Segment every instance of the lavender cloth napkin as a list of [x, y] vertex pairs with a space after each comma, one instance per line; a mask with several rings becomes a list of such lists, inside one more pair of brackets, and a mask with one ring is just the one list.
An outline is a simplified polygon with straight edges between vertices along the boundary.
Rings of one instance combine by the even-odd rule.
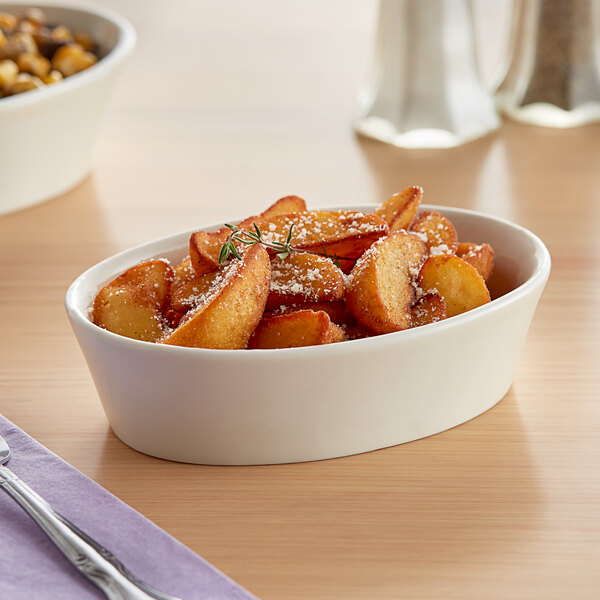
[[[139, 578], [162, 591], [185, 600], [257, 600], [253, 596], [171, 536], [45, 448], [0, 415], [0, 433], [11, 447], [11, 458], [7, 466], [66, 517], [116, 556]], [[105, 595], [75, 569], [35, 523], [4, 491], [0, 489], [0, 598], [9, 600], [101, 600]]]

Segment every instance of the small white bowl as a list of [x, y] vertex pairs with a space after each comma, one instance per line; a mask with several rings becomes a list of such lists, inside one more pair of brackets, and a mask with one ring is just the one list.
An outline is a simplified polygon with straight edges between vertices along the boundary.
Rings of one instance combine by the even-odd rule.
[[33, 3], [0, 3], [0, 11], [19, 12], [30, 6], [39, 6], [45, 13], [49, 23], [67, 25], [73, 30], [89, 33], [99, 46], [102, 58], [93, 66], [58, 83], [33, 91], [0, 99], [0, 215], [41, 202], [69, 190], [82, 180], [91, 171], [93, 155], [103, 115], [121, 65], [134, 46], [136, 37], [132, 26], [121, 17], [104, 9], [80, 5]]
[[[171, 460], [207, 464], [257, 464], [307, 461], [349, 455], [407, 442], [446, 430], [475, 417], [497, 403], [509, 389], [533, 314], [550, 272], [550, 256], [544, 244], [533, 233], [512, 223], [471, 211], [429, 206], [443, 213], [455, 224], [460, 241], [488, 242], [496, 249], [496, 268], [490, 285], [494, 299], [491, 303], [438, 323], [391, 334], [329, 345], [278, 350], [211, 350], [159, 345], [121, 337], [93, 325], [87, 312], [98, 289], [130, 266], [152, 257], [164, 257], [177, 262], [187, 253], [188, 231], [135, 247], [106, 260], [87, 270], [68, 288], [65, 308], [88, 364], [111, 427], [120, 440], [142, 452]], [[371, 212], [375, 206], [349, 208]]]

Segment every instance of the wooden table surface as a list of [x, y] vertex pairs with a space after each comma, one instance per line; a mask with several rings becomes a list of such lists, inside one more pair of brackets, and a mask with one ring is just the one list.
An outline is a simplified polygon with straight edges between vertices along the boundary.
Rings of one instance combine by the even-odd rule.
[[[45, 204], [0, 218], [0, 411], [42, 443], [163, 528], [264, 600], [319, 599], [599, 599], [600, 595], [600, 124], [562, 131], [504, 122], [498, 132], [459, 148], [441, 151], [405, 151], [354, 136], [350, 126], [355, 97], [368, 63], [375, 12], [373, 3], [334, 1], [139, 2], [110, 0], [103, 3], [128, 17], [139, 31], [139, 45], [124, 71], [105, 122], [93, 173], [79, 187]], [[126, 447], [110, 431], [85, 364], [65, 316], [63, 299], [67, 286], [84, 269], [119, 250], [177, 231], [255, 212], [285, 194], [300, 194], [314, 207], [379, 201], [411, 184], [423, 185], [427, 202], [471, 208], [507, 218], [533, 230], [548, 244], [554, 268], [530, 330], [512, 389], [496, 407], [460, 427], [421, 441], [352, 457], [305, 464], [253, 467], [215, 467], [175, 464], [145, 456]]]

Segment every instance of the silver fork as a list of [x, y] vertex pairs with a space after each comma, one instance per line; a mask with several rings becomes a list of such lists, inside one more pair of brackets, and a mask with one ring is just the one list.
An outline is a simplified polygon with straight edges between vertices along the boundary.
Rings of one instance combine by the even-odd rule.
[[109, 600], [179, 600], [178, 598], [162, 593], [136, 578], [116, 557], [52, 508], [50, 504], [35, 492], [5, 465], [10, 457], [10, 449], [4, 438], [0, 435], [0, 485], [37, 523], [54, 543], [78, 570], [102, 590]]

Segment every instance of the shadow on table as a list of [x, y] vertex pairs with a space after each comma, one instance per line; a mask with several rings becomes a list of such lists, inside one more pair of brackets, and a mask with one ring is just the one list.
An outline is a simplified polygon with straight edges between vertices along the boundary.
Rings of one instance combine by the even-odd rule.
[[[233, 575], [259, 594], [262, 580], [266, 589], [280, 584], [307, 594], [334, 590], [341, 579], [345, 586], [412, 586], [414, 590], [462, 570], [485, 569], [499, 561], [511, 560], [513, 552], [526, 553], [537, 523], [542, 517], [542, 499], [517, 403], [517, 393], [512, 389], [498, 405], [470, 422], [438, 435], [402, 445], [354, 456], [311, 463], [248, 467], [221, 467], [178, 464], [142, 455], [126, 447], [107, 430], [96, 480], [222, 568], [235, 564]], [[268, 575], [257, 577], [268, 566]], [[171, 493], [156, 492], [157, 486]]]
[[93, 173], [68, 192], [44, 202], [4, 216], [0, 220], [0, 231], [5, 226], [8, 235], [15, 234], [19, 241], [25, 240], [29, 248], [39, 246], [40, 267], [47, 268], [49, 264], [76, 264], [73, 275], [79, 274], [83, 269], [106, 257], [106, 253], [111, 250], [110, 245], [111, 235]]
[[424, 188], [424, 202], [428, 203], [473, 208], [477, 205], [476, 200], [481, 170], [492, 148], [501, 142], [499, 132], [493, 132], [487, 136], [455, 148], [439, 149], [403, 149], [361, 136], [356, 135], [356, 142], [372, 172], [378, 189], [377, 197], [383, 201], [395, 193], [412, 185], [418, 185]]

